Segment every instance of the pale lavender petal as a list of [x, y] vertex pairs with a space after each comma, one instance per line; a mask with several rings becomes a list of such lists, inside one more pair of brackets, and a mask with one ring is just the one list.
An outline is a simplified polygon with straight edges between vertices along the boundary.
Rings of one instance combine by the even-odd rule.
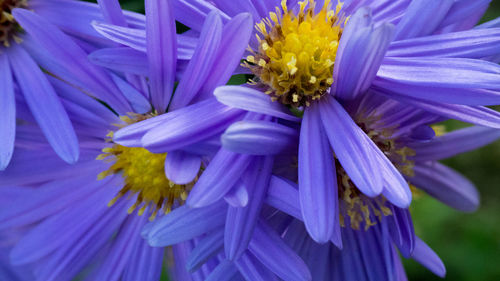
[[297, 145], [298, 133], [296, 130], [287, 126], [272, 122], [262, 121], [239, 121], [229, 126], [221, 137], [221, 142], [224, 148], [230, 151], [246, 154], [259, 155], [271, 155], [278, 154]]
[[134, 113], [144, 114], [151, 111], [151, 106], [149, 102], [140, 92], [127, 82], [115, 74], [111, 74], [112, 79], [121, 91], [128, 101], [134, 110]]
[[414, 167], [415, 177], [408, 177], [409, 181], [416, 186], [442, 202], [458, 210], [465, 212], [473, 212], [478, 208], [480, 199], [478, 191], [470, 181], [455, 171], [439, 163], [431, 162], [425, 164], [419, 164]]
[[172, 11], [171, 1], [151, 0], [145, 1], [146, 19], [146, 40], [147, 54], [149, 66], [149, 75], [152, 103], [155, 109], [160, 113], [164, 113], [170, 101], [174, 87], [177, 58], [177, 48], [175, 22]]
[[280, 103], [271, 101], [271, 97], [260, 91], [250, 88], [242, 86], [220, 86], [213, 92], [218, 101], [228, 106], [250, 111], [264, 114], [292, 121], [299, 121], [300, 119], [290, 114], [288, 109]]
[[40, 69], [23, 48], [11, 48], [9, 51], [9, 59], [18, 84], [22, 91], [30, 110], [44, 134], [56, 153], [65, 161], [69, 163], [74, 163], [78, 160], [79, 154], [79, 149], [78, 140], [68, 116], [54, 90]]
[[2, 120], [0, 123], [0, 171], [5, 169], [11, 160], [14, 148], [16, 121], [16, 106], [15, 101], [13, 80], [11, 71], [6, 54], [0, 54], [0, 94], [0, 112], [2, 112]]
[[201, 157], [186, 152], [180, 151], [173, 151], [168, 153], [164, 165], [166, 177], [171, 181], [177, 184], [187, 184], [193, 181], [198, 174], [200, 170], [201, 164]]
[[176, 150], [194, 143], [202, 141], [211, 137], [221, 132], [229, 125], [241, 117], [243, 113], [241, 110], [228, 107], [219, 103], [214, 98], [209, 100], [192, 105], [166, 114], [176, 115], [176, 117], [170, 120], [161, 122], [158, 126], [154, 127], [145, 134], [142, 138], [142, 142], [143, 146], [152, 152], [164, 152]]
[[298, 174], [300, 205], [306, 228], [312, 239], [319, 243], [326, 243], [332, 237], [336, 222], [339, 218], [338, 206], [337, 175], [336, 177], [334, 158], [326, 135], [322, 124], [318, 105], [315, 104], [305, 109], [300, 133], [300, 140], [298, 156]]
[[224, 197], [225, 201], [233, 207], [245, 207], [248, 203], [249, 199], [249, 195], [246, 187], [243, 181], [241, 180], [235, 184], [231, 189]]

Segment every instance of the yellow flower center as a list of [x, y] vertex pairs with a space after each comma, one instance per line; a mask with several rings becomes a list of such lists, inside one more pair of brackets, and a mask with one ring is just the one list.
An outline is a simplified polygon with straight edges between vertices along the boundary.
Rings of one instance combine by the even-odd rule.
[[[111, 175], [120, 173], [124, 179], [124, 186], [113, 199], [109, 202], [108, 206], [112, 206], [117, 200], [127, 194], [131, 197], [132, 195], [137, 194], [136, 202], [128, 210], [129, 215], [139, 207], [138, 215], [143, 215], [148, 206], [150, 206], [151, 215], [149, 220], [154, 220], [159, 210], [163, 209], [164, 214], [170, 212], [172, 207], [177, 203], [182, 204], [187, 197], [188, 193], [197, 179], [190, 183], [182, 185], [176, 184], [168, 179], [165, 174], [164, 165], [167, 153], [153, 153], [144, 148], [138, 147], [126, 147], [115, 143], [113, 146], [102, 149], [103, 154], [99, 155], [96, 159], [107, 161], [113, 163], [108, 170], [104, 171], [97, 176], [99, 180]], [[125, 117], [126, 123], [134, 123], [145, 118], [139, 118], [135, 120]], [[112, 138], [113, 132], [109, 132], [108, 137]]]
[[247, 57], [244, 66], [248, 67], [256, 77], [254, 83], [264, 88], [273, 99], [295, 107], [309, 105], [310, 101], [318, 99], [326, 93], [333, 82], [333, 69], [337, 50], [342, 31], [338, 14], [341, 8], [341, 4], [337, 5], [335, 10], [330, 9], [330, 0], [326, 0], [323, 7], [318, 13], [314, 12], [316, 4], [314, 0], [300, 2], [300, 10], [297, 15], [288, 10], [285, 0], [281, 4], [283, 12], [278, 8], [260, 23], [256, 24], [258, 44], [258, 50], [250, 50], [252, 54]]
[[13, 40], [19, 44], [22, 40], [14, 34], [21, 29], [15, 20], [11, 13], [13, 9], [18, 8], [27, 8], [27, 0], [0, 0], [0, 42], [3, 46], [8, 47], [10, 46], [10, 41]]

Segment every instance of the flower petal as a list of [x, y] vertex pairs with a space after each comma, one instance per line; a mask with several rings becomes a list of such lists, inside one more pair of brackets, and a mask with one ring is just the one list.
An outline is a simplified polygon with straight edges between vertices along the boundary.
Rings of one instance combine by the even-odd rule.
[[273, 102], [269, 96], [260, 91], [246, 87], [240, 86], [220, 86], [213, 92], [218, 101], [228, 106], [245, 110], [264, 114], [292, 121], [299, 121], [300, 119], [292, 115], [288, 114], [289, 110], [285, 107], [277, 102]]
[[222, 26], [222, 22], [219, 15], [216, 11], [212, 11], [208, 16], [201, 32], [199, 41], [194, 53], [176, 89], [176, 92], [169, 107], [169, 110], [175, 110], [183, 107], [189, 104], [196, 95], [200, 89], [206, 82], [208, 75], [211, 74], [210, 68], [217, 58], [216, 54], [221, 40]]
[[261, 212], [262, 205], [268, 189], [273, 161], [273, 157], [257, 157], [249, 166], [245, 174], [243, 174], [243, 182], [247, 185], [251, 192], [248, 203], [245, 207], [234, 207], [230, 206], [228, 210], [228, 214], [226, 219], [224, 241], [226, 258], [230, 260], [237, 260], [248, 247], [248, 245], [253, 235], [254, 229]]
[[417, 237], [416, 239], [415, 250], [413, 253], [412, 258], [424, 266], [438, 276], [444, 278], [446, 274], [446, 269], [443, 263], [439, 257], [427, 244]]
[[164, 167], [166, 176], [169, 180], [177, 184], [187, 184], [193, 181], [198, 174], [200, 170], [201, 164], [201, 157], [186, 152], [180, 151], [173, 151], [168, 153], [166, 158]]
[[283, 151], [290, 148], [296, 147], [297, 143], [297, 131], [287, 126], [272, 122], [262, 121], [239, 121], [229, 126], [221, 137], [221, 142], [224, 148], [237, 153], [257, 155], [271, 155], [278, 154]]
[[159, 113], [164, 113], [170, 101], [174, 88], [175, 77], [177, 58], [177, 48], [175, 22], [172, 11], [171, 5], [171, 1], [149, 0], [145, 2], [146, 18], [146, 40], [147, 54], [149, 66], [149, 74], [152, 104]]
[[190, 272], [194, 272], [200, 268], [205, 262], [214, 256], [220, 251], [223, 250], [223, 241], [224, 232], [221, 230], [217, 230], [212, 233], [208, 234], [206, 237], [202, 238], [190, 254], [188, 259], [186, 262], [186, 269]]
[[377, 152], [378, 149], [369, 138], [355, 123], [348, 114], [336, 100], [330, 97], [325, 97], [324, 101], [320, 101], [319, 109], [321, 114], [321, 118], [326, 133], [337, 158], [355, 185], [365, 194], [369, 196], [375, 196], [380, 194], [383, 188], [382, 179], [379, 169], [380, 162], [384, 162], [384, 159], [377, 159], [381, 156]]
[[299, 173], [298, 177], [300, 202], [301, 209], [307, 231], [316, 242], [321, 243], [326, 243], [332, 237], [336, 222], [339, 218], [338, 206], [337, 175], [336, 177], [334, 158], [326, 135], [322, 125], [318, 105], [315, 104], [305, 109], [300, 134], [300, 139], [298, 159], [298, 169]]
[[97, 65], [108, 68], [114, 70], [144, 76], [148, 76], [148, 69], [147, 58], [145, 54], [143, 53], [127, 47], [116, 47], [114, 48], [108, 48], [100, 49], [96, 51], [91, 53], [88, 57], [90, 61]]
[[16, 124], [16, 107], [12, 74], [6, 54], [0, 54], [0, 94], [0, 112], [2, 112], [2, 120], [0, 123], [0, 171], [5, 169], [11, 160], [14, 148]]
[[65, 161], [69, 163], [74, 163], [78, 160], [79, 154], [79, 147], [78, 140], [68, 116], [54, 90], [40, 69], [23, 48], [11, 48], [9, 51], [9, 59], [18, 84], [33, 115], [48, 141], [56, 153]]
[[465, 212], [472, 212], [476, 210], [479, 205], [479, 194], [476, 188], [471, 182], [455, 171], [441, 164], [432, 162], [425, 164], [419, 164], [414, 167], [415, 176], [407, 179], [416, 186], [442, 202], [458, 210]]
[[409, 145], [417, 154], [412, 158], [416, 161], [440, 160], [469, 151], [473, 150], [486, 145], [500, 139], [500, 130], [486, 127], [475, 126], [454, 131], [425, 142], [416, 142]]

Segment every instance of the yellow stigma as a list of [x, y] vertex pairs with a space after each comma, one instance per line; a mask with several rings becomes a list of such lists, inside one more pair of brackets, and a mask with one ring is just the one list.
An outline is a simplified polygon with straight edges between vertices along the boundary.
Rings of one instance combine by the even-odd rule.
[[14, 34], [22, 29], [20, 27], [17, 23], [11, 13], [13, 9], [18, 8], [27, 8], [27, 0], [0, 0], [0, 42], [4, 47], [9, 47], [12, 39], [17, 43], [21, 43], [21, 38]]
[[282, 10], [278, 8], [260, 23], [256, 24], [258, 44], [258, 50], [251, 49], [252, 55], [248, 56], [244, 65], [249, 68], [256, 77], [255, 82], [265, 88], [266, 93], [270, 94], [274, 100], [278, 100], [284, 104], [291, 105], [295, 107], [309, 105], [310, 101], [318, 99], [326, 93], [333, 82], [333, 69], [338, 46], [342, 31], [340, 25], [341, 21], [338, 16], [342, 4], [337, 5], [335, 10], [330, 9], [330, 0], [325, 0], [324, 6], [318, 13], [314, 12], [316, 4], [314, 0], [300, 2], [300, 10], [297, 15], [288, 10], [285, 0], [281, 2]]
[[[109, 202], [108, 206], [112, 206], [119, 198], [128, 194], [131, 196], [137, 194], [136, 202], [129, 208], [128, 213], [130, 214], [140, 207], [137, 215], [143, 215], [147, 207], [150, 206], [151, 213], [150, 220], [154, 220], [159, 210], [163, 209], [164, 214], [170, 212], [175, 203], [182, 204], [185, 200], [196, 179], [191, 183], [183, 185], [176, 184], [168, 179], [165, 174], [164, 165], [167, 153], [153, 153], [144, 148], [138, 147], [127, 147], [115, 144], [110, 147], [104, 148], [97, 159], [113, 163], [108, 170], [101, 172], [98, 176], [99, 180], [111, 175], [120, 173], [124, 179], [124, 186], [113, 199]], [[111, 131], [108, 137], [112, 137], [113, 133]], [[128, 120], [132, 120], [127, 117], [121, 119]]]

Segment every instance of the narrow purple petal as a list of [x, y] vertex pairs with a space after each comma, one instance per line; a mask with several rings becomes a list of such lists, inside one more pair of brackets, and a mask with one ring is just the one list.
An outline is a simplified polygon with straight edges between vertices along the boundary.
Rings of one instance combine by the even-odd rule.
[[266, 267], [251, 253], [245, 252], [235, 263], [239, 271], [243, 276], [245, 280], [260, 281], [278, 281], [278, 278]]
[[355, 123], [349, 115], [335, 99], [328, 97], [324, 101], [320, 102], [320, 107], [321, 119], [326, 133], [337, 158], [355, 185], [365, 194], [369, 196], [374, 196], [379, 195], [382, 191], [383, 187], [381, 174], [379, 172], [379, 163], [385, 159], [379, 159], [378, 149], [369, 138]]
[[246, 87], [240, 86], [220, 86], [213, 92], [218, 101], [228, 106], [250, 111], [264, 114], [292, 121], [299, 121], [300, 119], [288, 113], [288, 109], [279, 103], [271, 101], [271, 97], [260, 91]]
[[441, 1], [427, 0], [423, 0], [419, 1], [413, 1], [409, 6], [405, 14], [399, 23], [396, 28], [396, 40], [400, 40], [424, 36], [431, 34], [437, 29], [454, 3], [454, 0], [445, 0]]
[[217, 254], [223, 249], [223, 239], [224, 233], [221, 229], [209, 234], [200, 241], [193, 250], [190, 254], [188, 259], [186, 262], [186, 268], [189, 272], [193, 272], [197, 270], [208, 260]]
[[223, 28], [221, 42], [218, 49], [216, 59], [213, 66], [210, 71], [210, 77], [200, 91], [206, 95], [211, 96], [215, 88], [222, 85], [225, 85], [233, 73], [239, 66], [245, 50], [247, 46], [253, 30], [253, 22], [251, 16], [247, 13], [242, 13], [232, 18]]
[[244, 207], [229, 207], [225, 227], [224, 243], [225, 247], [225, 255], [228, 260], [235, 260], [239, 258], [247, 248], [250, 241], [253, 235], [254, 229], [260, 214], [262, 205], [268, 189], [273, 161], [273, 157], [258, 157], [250, 164], [245, 174], [243, 174], [243, 181], [248, 187], [250, 192], [249, 203]]
[[204, 281], [227, 281], [240, 280], [238, 279], [234, 279], [237, 278], [241, 278], [241, 276], [238, 272], [238, 270], [235, 265], [231, 262], [226, 260], [224, 260], [220, 262], [220, 264], [206, 277], [208, 278]]
[[273, 175], [270, 180], [266, 202], [267, 204], [292, 216], [300, 220], [303, 220], [300, 208], [299, 209], [300, 204], [298, 190], [298, 188], [296, 184], [285, 179]]
[[0, 123], [0, 171], [5, 169], [11, 160], [14, 148], [16, 121], [16, 106], [15, 101], [13, 80], [11, 71], [6, 54], [0, 54], [0, 94], [0, 112], [2, 112], [2, 120]]
[[412, 258], [424, 266], [438, 276], [444, 278], [446, 274], [446, 269], [443, 263], [439, 257], [427, 244], [417, 237], [415, 246], [415, 250], [413, 253]]
[[298, 160], [298, 166], [299, 174], [298, 178], [299, 186], [300, 205], [306, 228], [312, 239], [319, 243], [326, 243], [332, 237], [336, 222], [339, 218], [338, 207], [337, 175], [336, 177], [334, 158], [326, 135], [322, 124], [318, 105], [315, 104], [305, 109], [301, 127]]
[[454, 131], [438, 137], [426, 142], [416, 142], [408, 146], [415, 150], [416, 154], [413, 158], [416, 161], [440, 160], [469, 151], [473, 150], [486, 145], [500, 139], [500, 130], [486, 127], [475, 126]]
[[408, 209], [403, 209], [391, 206], [392, 216], [388, 216], [386, 217], [388, 224], [390, 234], [394, 243], [398, 248], [404, 257], [409, 258], [414, 250], [415, 246], [415, 241], [416, 239], [413, 224], [410, 213]]
[[278, 154], [284, 151], [284, 150], [296, 147], [297, 143], [298, 131], [287, 126], [272, 122], [262, 121], [239, 121], [229, 126], [221, 137], [221, 142], [224, 148], [230, 151], [246, 154], [259, 155], [271, 155]]
[[458, 210], [465, 212], [472, 212], [476, 210], [479, 205], [479, 193], [473, 184], [464, 177], [455, 171], [441, 164], [432, 162], [425, 164], [419, 164], [414, 167], [415, 176], [407, 179], [416, 186], [442, 202]]
[[243, 173], [250, 163], [252, 156], [238, 154], [227, 151], [221, 148], [214, 157], [191, 190], [186, 202], [187, 205], [191, 207], [199, 207], [206, 206], [215, 202], [227, 194]]
[[115, 0], [97, 0], [103, 14], [105, 20], [111, 23], [116, 25], [125, 26], [127, 25], [125, 17], [120, 6], [120, 5], [119, 1]]
[[9, 51], [9, 59], [18, 84], [22, 91], [28, 105], [33, 115], [48, 141], [51, 145], [56, 153], [65, 161], [69, 163], [74, 163], [78, 160], [79, 154], [79, 149], [78, 140], [68, 116], [63, 107], [54, 90], [40, 69], [23, 48], [11, 48]]
[[143, 114], [151, 112], [151, 106], [148, 100], [140, 92], [127, 82], [115, 74], [111, 74], [112, 79], [128, 101], [133, 109], [135, 113]]
[[120, 113], [124, 114], [132, 110], [130, 106], [112, 81], [110, 76], [103, 70], [88, 61], [86, 52], [79, 46], [67, 35], [40, 16], [34, 13], [24, 9], [14, 9], [13, 14], [16, 19], [27, 33], [31, 35], [39, 44], [45, 48], [52, 58], [74, 77], [78, 81], [78, 85], [85, 89], [90, 89], [92, 93], [107, 103]]
[[156, 221], [150, 226], [143, 229], [142, 236], [147, 239], [149, 244], [154, 247], [162, 247], [176, 244], [183, 241], [186, 241], [203, 234], [223, 225], [227, 209], [224, 202], [223, 204], [213, 204], [204, 208], [190, 208], [187, 206], [182, 206], [177, 208], [167, 215], [162, 217]]
[[201, 164], [201, 157], [185, 152], [181, 151], [173, 151], [168, 153], [165, 162], [165, 173], [167, 178], [171, 181], [177, 184], [187, 184], [193, 181], [198, 174], [200, 170]]
[[201, 102], [166, 114], [165, 115], [171, 114], [177, 116], [170, 120], [162, 122], [157, 126], [148, 131], [142, 138], [142, 142], [143, 146], [152, 152], [164, 152], [176, 150], [194, 143], [202, 141], [211, 137], [223, 131], [227, 126], [235, 121], [242, 116], [243, 111], [231, 108], [219, 103], [214, 99], [210, 99], [202, 103]]
[[143, 53], [127, 47], [118, 47], [114, 48], [108, 48], [100, 49], [92, 53], [88, 56], [89, 60], [95, 64], [101, 66], [114, 70], [126, 73], [137, 74], [137, 75], [146, 76], [148, 75], [148, 69], [147, 56]]
[[337, 55], [334, 73], [334, 88], [333, 92], [336, 97], [345, 100], [354, 99], [360, 94], [366, 91], [375, 77], [389, 45], [393, 38], [394, 28], [393, 24], [383, 24], [375, 28], [372, 25], [356, 31], [351, 37], [349, 41], [342, 40], [343, 48], [341, 56]]
[[260, 222], [255, 229], [254, 236], [249, 246], [249, 250], [264, 264], [273, 272], [283, 280], [312, 280], [311, 274], [305, 263], [303, 261], [283, 240], [276, 232], [263, 222]]
[[153, 105], [156, 110], [161, 113], [165, 112], [172, 96], [174, 87], [177, 58], [177, 48], [175, 22], [172, 11], [171, 1], [151, 0], [145, 1], [146, 17], [146, 34], [147, 52], [149, 67], [149, 74], [151, 89], [151, 96]]
[[207, 80], [208, 75], [214, 75], [210, 71], [210, 66], [212, 66], [216, 59], [217, 50], [221, 41], [222, 23], [220, 16], [216, 11], [212, 11], [208, 16], [201, 32], [199, 41], [194, 53], [176, 89], [176, 92], [169, 107], [169, 110], [175, 110], [183, 107], [189, 104]]
[[160, 279], [162, 269], [164, 252], [164, 248], [158, 248], [150, 247], [145, 240], [136, 238], [136, 243], [135, 250], [132, 254], [133, 259], [125, 269], [122, 279], [124, 281], [134, 281], [138, 280], [151, 281], [156, 281]]

